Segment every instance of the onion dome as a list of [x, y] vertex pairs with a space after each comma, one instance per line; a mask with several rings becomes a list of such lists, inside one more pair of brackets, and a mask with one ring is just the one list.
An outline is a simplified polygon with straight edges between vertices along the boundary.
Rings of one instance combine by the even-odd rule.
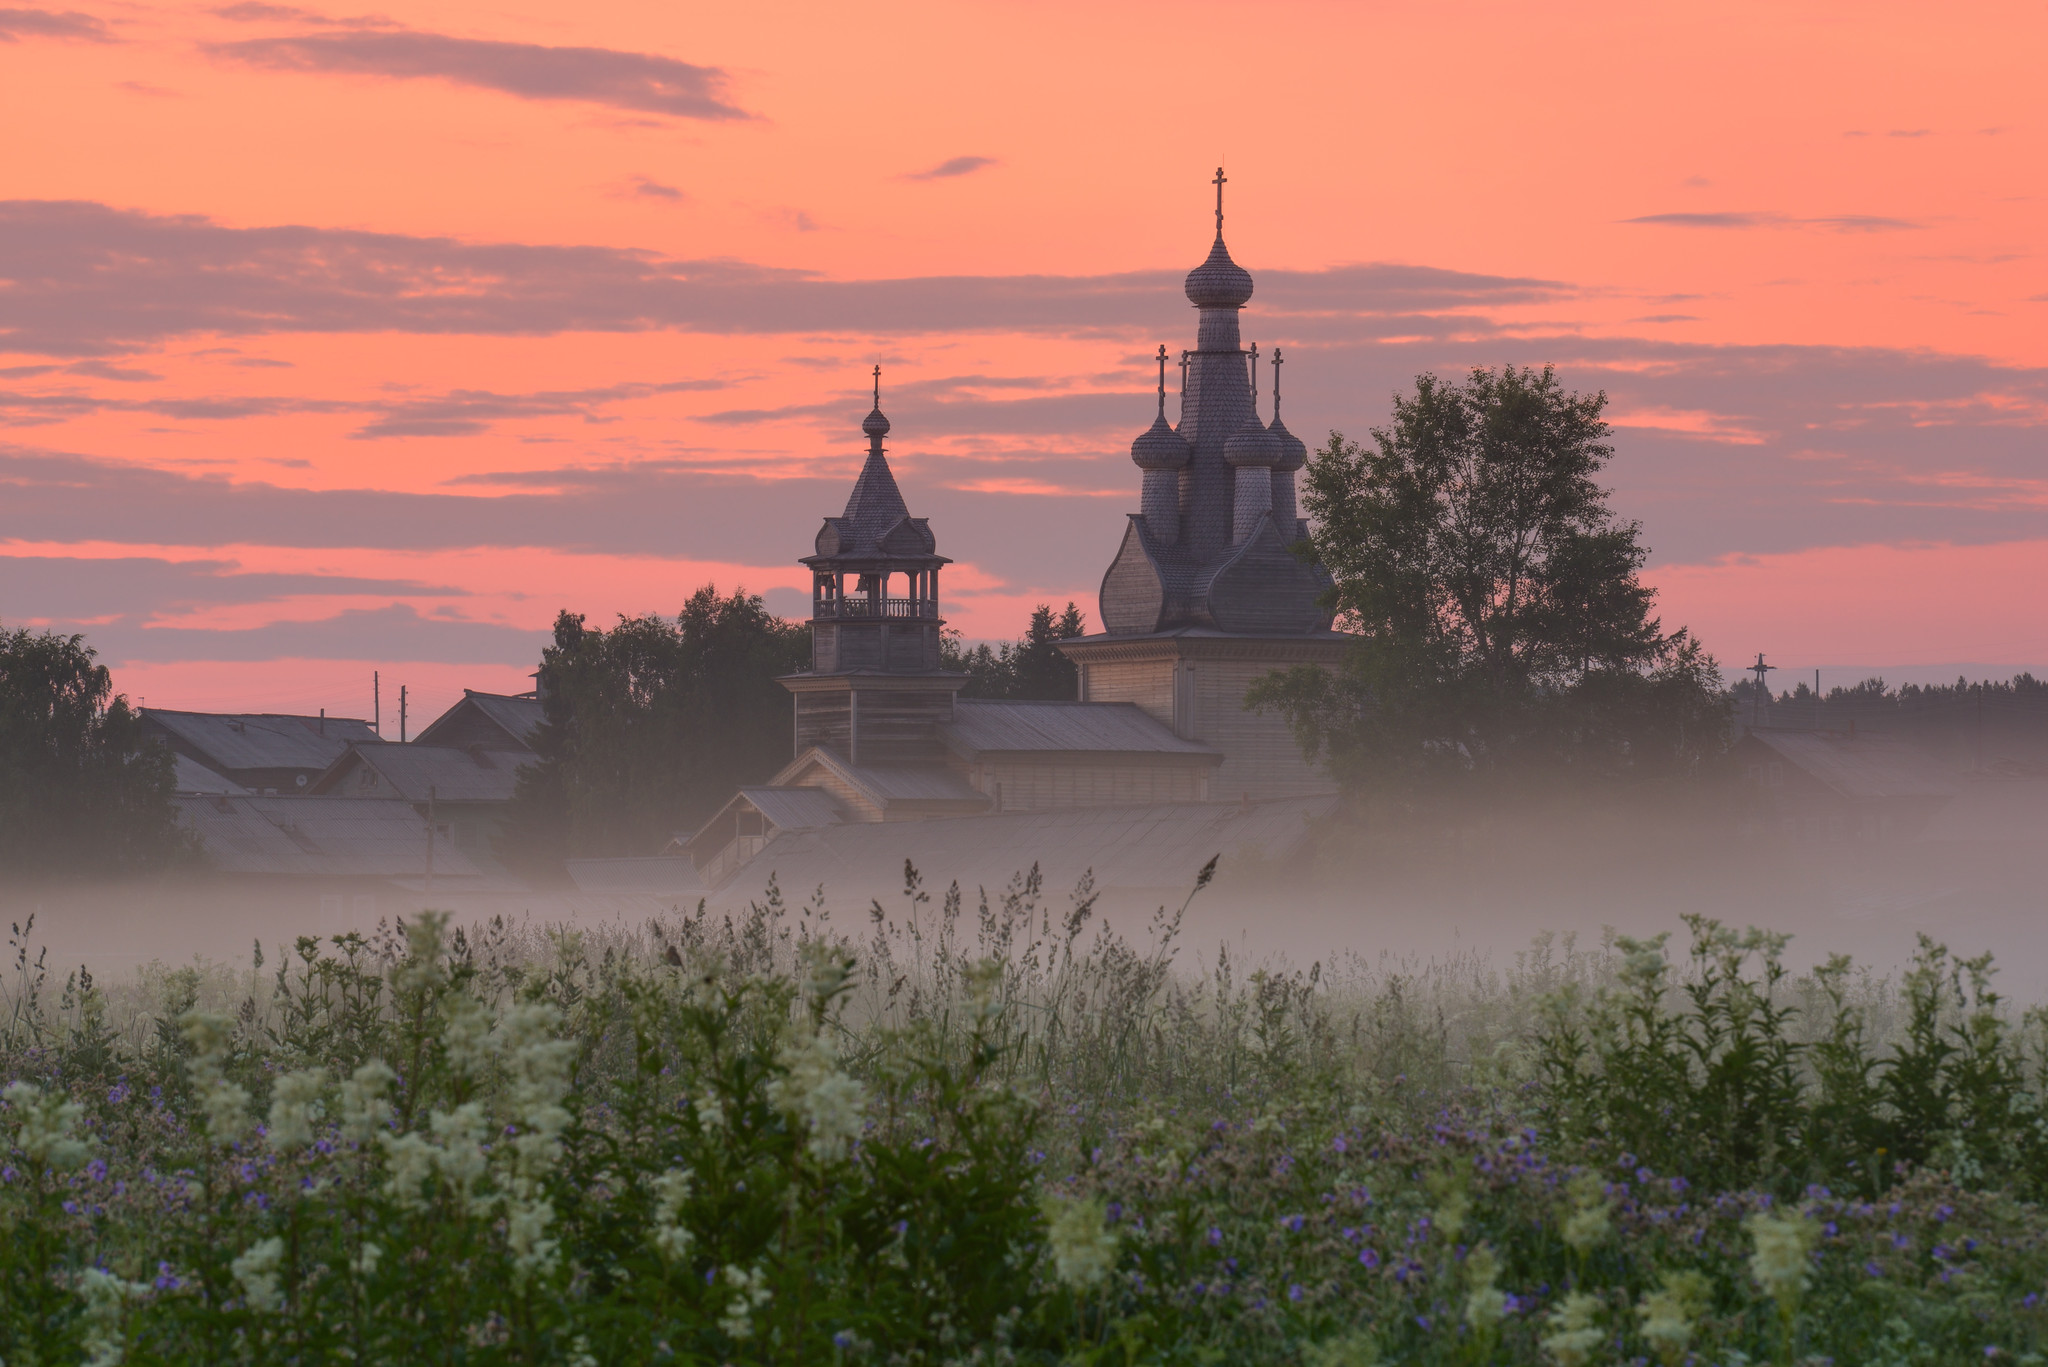
[[1185, 282], [1186, 297], [1199, 308], [1241, 308], [1252, 296], [1254, 287], [1251, 274], [1231, 259], [1220, 230], [1205, 261], [1188, 273]]
[[1132, 459], [1142, 470], [1178, 469], [1186, 465], [1192, 454], [1184, 438], [1168, 424], [1164, 414], [1166, 349], [1162, 344], [1157, 355], [1159, 369], [1158, 388], [1158, 408], [1154, 423], [1132, 443]]
[[1151, 426], [1133, 441], [1131, 451], [1132, 461], [1142, 469], [1178, 469], [1186, 465], [1190, 458], [1190, 450], [1184, 438], [1168, 424], [1162, 411]]
[[1280, 456], [1274, 463], [1273, 468], [1282, 471], [1297, 471], [1305, 467], [1307, 456], [1307, 449], [1304, 442], [1289, 431], [1277, 415], [1266, 431], [1267, 439], [1275, 444]]
[[889, 420], [881, 413], [878, 404], [862, 422], [862, 431], [871, 438], [885, 437], [890, 430]]
[[1286, 454], [1279, 440], [1253, 414], [1247, 423], [1227, 439], [1224, 446], [1224, 461], [1232, 467], [1277, 467]]

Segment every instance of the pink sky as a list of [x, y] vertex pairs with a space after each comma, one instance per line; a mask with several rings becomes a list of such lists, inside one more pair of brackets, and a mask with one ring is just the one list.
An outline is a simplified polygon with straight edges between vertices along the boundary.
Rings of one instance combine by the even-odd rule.
[[180, 7], [63, 1], [1, 11], [0, 275], [0, 621], [86, 631], [128, 692], [158, 705], [368, 712], [371, 669], [434, 712], [462, 687], [520, 688], [554, 612], [670, 611], [707, 579], [799, 602], [801, 554], [857, 469], [868, 367], [881, 362], [898, 477], [951, 556], [945, 610], [969, 637], [1014, 636], [1033, 601], [1092, 600], [1138, 486], [1127, 443], [1151, 418], [1151, 350], [1191, 344], [1178, 277], [1206, 251], [1212, 167], [1229, 165], [1229, 245], [1257, 281], [1246, 337], [1286, 346], [1289, 426], [1363, 434], [1417, 370], [1555, 361], [1570, 385], [1613, 395], [1618, 503], [1643, 523], [1667, 622], [1691, 624], [1729, 664], [1763, 650], [1792, 667], [2048, 663], [2038, 586], [2048, 565], [2048, 287], [2037, 171], [2048, 159], [2037, 81], [2048, 16], [2040, 7], [1331, 5], [395, 6], [327, 13], [265, 3]]

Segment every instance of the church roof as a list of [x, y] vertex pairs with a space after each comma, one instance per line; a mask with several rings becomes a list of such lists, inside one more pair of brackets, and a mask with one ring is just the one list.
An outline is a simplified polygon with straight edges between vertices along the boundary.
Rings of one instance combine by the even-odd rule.
[[1199, 308], [1241, 308], [1252, 296], [1254, 289], [1252, 275], [1231, 258], [1222, 235], [1219, 221], [1219, 228], [1210, 252], [1203, 262], [1187, 274], [1184, 287], [1188, 299]]
[[806, 559], [876, 560], [934, 559], [936, 546], [927, 519], [911, 517], [886, 457], [883, 441], [891, 426], [879, 407], [879, 370], [877, 366], [875, 406], [861, 424], [869, 440], [869, 451], [841, 516], [826, 518], [816, 540], [815, 555]]
[[968, 754], [1039, 752], [1060, 753], [1172, 754], [1214, 760], [1221, 758], [1214, 749], [1183, 738], [1133, 703], [1021, 700], [960, 700], [955, 703], [953, 721], [939, 726], [940, 738], [955, 751]]

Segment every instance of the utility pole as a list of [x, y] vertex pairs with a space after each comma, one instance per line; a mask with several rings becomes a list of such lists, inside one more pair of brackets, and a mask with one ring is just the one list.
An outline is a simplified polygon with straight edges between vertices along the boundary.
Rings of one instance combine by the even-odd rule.
[[407, 722], [408, 690], [405, 685], [401, 685], [399, 713], [400, 743], [405, 743], [407, 736]]

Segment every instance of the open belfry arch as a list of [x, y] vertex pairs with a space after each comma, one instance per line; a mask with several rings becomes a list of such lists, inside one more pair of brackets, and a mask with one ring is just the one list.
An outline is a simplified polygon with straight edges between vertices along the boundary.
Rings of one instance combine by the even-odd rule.
[[793, 760], [766, 784], [742, 789], [685, 846], [709, 888], [729, 884], [758, 857], [802, 883], [809, 861], [843, 869], [902, 843], [883, 827], [942, 818], [964, 864], [1017, 835], [1014, 821], [1088, 809], [1102, 816], [1057, 838], [1086, 845], [1088, 831], [1118, 832], [1119, 848], [1173, 848], [1170, 833], [1202, 831], [1199, 842], [1243, 839], [1275, 858], [1331, 800], [1332, 784], [1304, 757], [1282, 717], [1245, 710], [1246, 690], [1267, 672], [1299, 665], [1333, 666], [1346, 641], [1320, 603], [1330, 576], [1295, 552], [1308, 533], [1297, 513], [1295, 479], [1308, 453], [1279, 419], [1281, 352], [1271, 353], [1273, 420], [1259, 418], [1259, 350], [1240, 345], [1239, 313], [1253, 294], [1251, 275], [1231, 259], [1222, 237], [1222, 171], [1217, 171], [1217, 232], [1208, 257], [1187, 276], [1186, 295], [1199, 312], [1195, 349], [1182, 353], [1178, 423], [1167, 422], [1166, 347], [1159, 347], [1155, 421], [1131, 446], [1141, 477], [1140, 502], [1101, 586], [1102, 633], [1058, 643], [1079, 668], [1079, 697], [1068, 701], [960, 700], [968, 676], [942, 669], [940, 575], [946, 563], [927, 519], [912, 516], [888, 461], [877, 365], [871, 410], [861, 424], [869, 449], [842, 514], [826, 517], [803, 564], [812, 572], [812, 668], [781, 680], [794, 696]]

